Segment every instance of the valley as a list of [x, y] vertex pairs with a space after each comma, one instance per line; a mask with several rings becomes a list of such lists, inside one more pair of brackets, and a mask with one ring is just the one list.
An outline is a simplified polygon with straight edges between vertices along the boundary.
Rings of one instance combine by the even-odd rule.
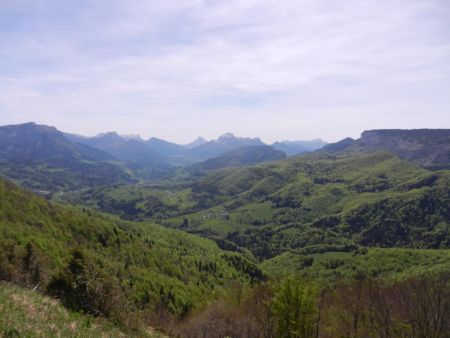
[[[368, 309], [354, 314], [361, 324], [343, 329], [333, 321], [340, 311], [351, 311], [348, 304], [356, 304], [355, 289], [368, 294], [378, 292], [387, 304], [394, 294], [413, 307], [420, 288], [444, 302], [442, 308], [428, 309], [427, 315], [447, 316], [450, 264], [450, 158], [447, 131], [365, 131], [360, 140], [346, 139], [332, 145], [320, 140], [285, 142], [267, 145], [257, 138], [241, 138], [226, 134], [213, 141], [199, 139], [188, 145], [180, 145], [154, 138], [145, 140], [108, 133], [91, 138], [59, 132], [56, 128], [32, 124], [0, 127], [0, 174], [0, 258], [0, 298], [19, 316], [24, 310], [11, 302], [12, 295], [31, 293], [33, 308], [54, 300], [41, 296], [58, 298], [58, 313], [79, 313], [85, 316], [72, 321], [90, 335], [97, 334], [84, 323], [92, 321], [111, 336], [170, 336], [197, 337], [203, 332], [206, 337], [282, 337], [282, 324], [288, 315], [305, 337], [336, 337], [329, 331], [350, 332], [356, 337], [377, 336], [379, 315], [386, 308], [367, 301], [360, 303], [361, 309], [374, 308], [373, 318], [366, 321]], [[386, 325], [400, 337], [417, 331], [416, 322], [393, 305], [393, 320]], [[24, 333], [16, 319], [0, 323], [0, 331]], [[431, 328], [435, 337], [446, 337], [450, 323], [444, 320]], [[273, 323], [268, 334], [264, 336], [265, 319]], [[256, 308], [251, 307], [252, 302], [264, 304]], [[300, 317], [294, 314], [299, 309], [305, 313]]]

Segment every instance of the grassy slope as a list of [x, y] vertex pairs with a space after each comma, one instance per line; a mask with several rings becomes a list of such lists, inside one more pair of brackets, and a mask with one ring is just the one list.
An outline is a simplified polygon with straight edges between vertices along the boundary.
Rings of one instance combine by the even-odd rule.
[[[106, 320], [68, 311], [56, 300], [25, 289], [20, 288], [11, 284], [4, 283], [0, 283], [0, 330], [0, 336], [5, 337], [106, 337], [130, 337], [130, 332], [125, 333], [121, 331]], [[145, 337], [163, 337], [156, 333], [153, 334], [149, 332]]]

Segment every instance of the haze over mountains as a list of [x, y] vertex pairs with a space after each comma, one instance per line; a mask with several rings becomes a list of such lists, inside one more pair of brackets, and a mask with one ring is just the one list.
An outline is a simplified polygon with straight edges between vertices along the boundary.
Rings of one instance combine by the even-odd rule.
[[134, 163], [138, 163], [142, 165], [152, 165], [156, 163], [162, 163], [165, 161], [162, 156], [147, 146], [146, 146], [144, 142], [138, 139], [121, 136], [115, 132], [110, 132], [90, 138], [71, 134], [65, 134], [66, 137], [75, 142], [80, 144], [84, 144], [92, 148], [101, 150], [111, 154], [114, 158], [125, 161]]
[[132, 182], [141, 179], [152, 179], [173, 176], [178, 167], [185, 167], [187, 172], [203, 172], [228, 167], [249, 165], [282, 159], [288, 156], [300, 155], [316, 151], [330, 153], [388, 150], [400, 157], [430, 169], [444, 169], [450, 166], [450, 130], [383, 130], [365, 131], [359, 140], [348, 138], [333, 144], [327, 144], [323, 140], [301, 141], [280, 141], [268, 146], [259, 138], [237, 137], [228, 132], [215, 140], [208, 141], [200, 137], [188, 145], [181, 145], [153, 137], [148, 140], [144, 140], [137, 136], [122, 136], [115, 132], [109, 132], [93, 137], [86, 137], [62, 132], [53, 127], [28, 123], [0, 127], [0, 139], [2, 146], [0, 150], [1, 174], [20, 182], [25, 186], [37, 190], [46, 190], [71, 189], [76, 186], [80, 187]]
[[64, 134], [53, 127], [38, 125], [31, 123], [0, 127], [0, 172], [8, 178], [19, 181], [26, 187], [38, 190], [72, 189], [79, 186], [100, 185], [131, 182], [133, 178], [120, 167], [113, 163], [114, 157], [109, 153], [69, 140]]
[[[256, 298], [267, 279], [274, 293], [264, 294], [264, 301], [276, 301], [283, 287], [277, 279], [284, 275], [305, 276], [312, 279], [311, 285], [333, 285], [322, 289], [331, 297], [340, 284], [371, 277], [371, 284], [435, 274], [447, 282], [450, 269], [450, 170], [450, 130], [366, 130], [358, 140], [347, 138], [331, 145], [320, 140], [306, 141], [283, 141], [268, 145], [258, 138], [235, 137], [231, 132], [209, 141], [200, 138], [185, 146], [154, 138], [144, 140], [137, 136], [124, 136], [111, 132], [92, 137], [66, 134], [52, 127], [29, 123], [0, 127], [0, 226], [0, 278], [56, 297], [71, 310], [111, 319], [126, 329], [132, 319], [145, 332], [148, 324], [184, 337], [199, 336], [205, 326], [216, 322], [215, 316], [228, 318], [228, 312], [216, 315], [219, 308], [244, 291]], [[232, 331], [214, 329], [207, 337], [225, 336]], [[240, 324], [250, 311], [241, 311], [234, 321]], [[411, 336], [411, 326], [402, 326], [402, 336]], [[335, 305], [326, 305], [324, 311], [335, 311]], [[333, 323], [320, 325], [325, 333]], [[318, 294], [311, 293], [315, 303], [319, 305]], [[236, 311], [236, 304], [224, 307]], [[424, 299], [429, 299], [430, 291], [425, 291]], [[203, 316], [202, 310], [213, 314]]]
[[[2, 146], [0, 150], [1, 172], [5, 176], [22, 183], [26, 187], [36, 190], [50, 191], [100, 185], [131, 182], [137, 179], [148, 179], [157, 178], [169, 174], [179, 166], [188, 166], [218, 157], [215, 165], [205, 164], [202, 168], [216, 169], [222, 167], [258, 163], [282, 158], [286, 155], [265, 144], [259, 139], [235, 137], [231, 132], [221, 136], [216, 140], [207, 141], [199, 138], [187, 145], [181, 145], [155, 138], [144, 140], [137, 136], [122, 136], [115, 132], [110, 132], [91, 137], [86, 137], [62, 132], [53, 127], [38, 125], [33, 123], [0, 127], [0, 138]], [[257, 155], [243, 156], [242, 148], [260, 145]], [[219, 158], [226, 153], [226, 161]], [[317, 145], [313, 142], [310, 149], [314, 149]], [[234, 156], [232, 152], [240, 150]], [[296, 149], [301, 152], [303, 149]]]
[[342, 1], [325, 0], [121, 1], [0, 1], [0, 338], [33, 337], [193, 338], [450, 338], [450, 0]]
[[[181, 145], [157, 138], [153, 137], [145, 141], [139, 137], [131, 138], [120, 135], [114, 132], [110, 132], [93, 137], [86, 137], [70, 134], [66, 134], [70, 139], [108, 152], [119, 159], [134, 162], [146, 161], [157, 162], [167, 162], [173, 165], [187, 165], [207, 160], [244, 147], [255, 146], [268, 146], [261, 139], [255, 138], [237, 137], [231, 133], [227, 133], [222, 135], [215, 140], [208, 141], [201, 137], [186, 145]], [[289, 155], [295, 155], [316, 150], [327, 144], [324, 140], [313, 140], [311, 141], [286, 141], [276, 142], [271, 145], [274, 149], [282, 151]]]

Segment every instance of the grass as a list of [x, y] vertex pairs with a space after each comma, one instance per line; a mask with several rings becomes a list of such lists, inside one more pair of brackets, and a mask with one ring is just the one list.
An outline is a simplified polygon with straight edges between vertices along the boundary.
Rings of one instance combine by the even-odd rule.
[[138, 335], [128, 332], [123, 332], [105, 319], [80, 314], [80, 313], [71, 312], [65, 308], [56, 300], [42, 295], [33, 291], [20, 288], [11, 284], [0, 282], [0, 336], [5, 338], [20, 337], [91, 337], [99, 338], [102, 337], [140, 337], [162, 338], [162, 335], [151, 330]]

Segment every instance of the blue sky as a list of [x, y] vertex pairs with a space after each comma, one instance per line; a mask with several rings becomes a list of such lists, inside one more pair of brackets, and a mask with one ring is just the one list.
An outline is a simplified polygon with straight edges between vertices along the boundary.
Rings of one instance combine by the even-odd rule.
[[145, 137], [155, 136], [178, 142], [187, 142], [199, 135], [212, 139], [228, 131], [243, 136], [260, 136], [264, 141], [322, 138], [332, 141], [348, 136], [357, 137], [364, 129], [387, 128], [450, 128], [450, 0], [362, 0], [346, 1], [324, 0], [221, 0], [152, 1], [110, 0], [0, 0], [0, 125], [32, 121], [55, 126], [62, 130], [88, 135], [114, 130], [124, 134], [140, 134]]

